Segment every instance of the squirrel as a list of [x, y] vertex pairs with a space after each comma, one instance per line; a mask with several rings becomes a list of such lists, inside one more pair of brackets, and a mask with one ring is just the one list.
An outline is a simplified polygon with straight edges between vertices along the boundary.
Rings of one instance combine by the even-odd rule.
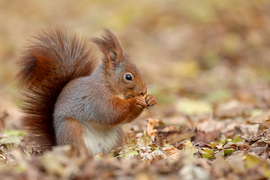
[[[123, 145], [124, 141], [124, 137], [121, 125], [132, 121], [140, 115], [143, 109], [156, 104], [157, 100], [153, 95], [147, 95], [147, 89], [142, 75], [139, 69], [130, 58], [122, 49], [115, 35], [108, 29], [104, 29], [104, 35], [100, 38], [88, 38], [82, 37], [67, 28], [52, 28], [54, 29], [45, 30], [40, 33], [31, 40], [31, 44], [26, 47], [17, 63], [19, 70], [16, 77], [20, 88], [22, 88], [22, 111], [24, 115], [21, 120], [23, 126], [27, 134], [26, 141], [35, 143], [38, 149], [42, 151], [51, 150], [52, 146], [71, 144], [78, 149], [84, 149], [91, 155], [101, 153], [107, 154], [112, 150]], [[93, 55], [93, 45], [96, 45], [102, 54], [101, 63], [98, 63], [99, 58]]]

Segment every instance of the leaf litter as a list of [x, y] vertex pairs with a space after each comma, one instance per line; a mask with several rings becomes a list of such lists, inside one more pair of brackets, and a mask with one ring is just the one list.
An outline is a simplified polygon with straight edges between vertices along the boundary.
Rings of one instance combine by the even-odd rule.
[[[268, 159], [269, 155], [270, 132], [268, 128], [260, 128], [261, 126], [268, 127], [269, 120], [262, 122], [258, 128], [258, 135], [254, 136], [245, 137], [240, 134], [236, 135], [234, 139], [226, 138], [222, 132], [218, 136], [210, 134], [208, 139], [202, 138], [197, 138], [202, 132], [199, 128], [189, 129], [183, 129], [173, 125], [164, 127], [161, 120], [153, 119], [147, 119], [147, 129], [137, 138], [131, 139], [128, 144], [113, 151], [109, 156], [105, 156], [101, 153], [93, 157], [89, 157], [86, 153], [77, 151], [74, 147], [68, 145], [53, 148], [51, 152], [45, 152], [41, 155], [33, 149], [30, 152], [25, 149], [23, 142], [23, 133], [20, 131], [6, 131], [1, 137], [0, 141], [1, 159], [0, 164], [1, 168], [0, 172], [1, 176], [6, 178], [13, 177], [24, 179], [34, 178], [41, 179], [45, 179], [49, 178], [54, 179], [62, 178], [67, 179], [84, 179], [99, 178], [103, 179], [126, 178], [134, 177], [135, 178], [144, 177], [149, 179], [156, 178], [165, 178], [202, 179], [234, 178], [253, 179], [270, 178], [270, 163]], [[169, 138], [171, 132], [175, 137]], [[212, 141], [214, 136], [218, 141]], [[211, 133], [213, 127], [209, 127]], [[197, 125], [201, 125], [199, 121]]]
[[[118, 15], [110, 17], [101, 17], [109, 22], [114, 22], [116, 17], [118, 22], [127, 22], [128, 26], [119, 29], [119, 34], [123, 42], [134, 57], [144, 62], [137, 61], [149, 84], [149, 93], [154, 94], [158, 100], [158, 104], [146, 111], [134, 122], [124, 127], [126, 145], [113, 150], [107, 157], [101, 152], [93, 157], [89, 157], [85, 152], [80, 152], [72, 146], [62, 146], [53, 148], [51, 152], [41, 152], [36, 150], [34, 146], [26, 146], [24, 142], [24, 134], [18, 124], [17, 110], [6, 101], [1, 89], [0, 111], [0, 179], [146, 179], [184, 179], [188, 180], [199, 179], [270, 179], [269, 145], [270, 141], [269, 123], [270, 119], [269, 56], [269, 15], [269, 3], [265, 1], [248, 2], [236, 1], [204, 1], [199, 7], [196, 1], [165, 3], [158, 1], [149, 5], [135, 1], [123, 17], [122, 11], [126, 6], [117, 4], [117, 12], [113, 10], [113, 4], [106, 6], [101, 2], [91, 6], [93, 12], [100, 11], [98, 5]], [[15, 58], [14, 51], [4, 44], [1, 55], [1, 88], [5, 85], [8, 72], [14, 71], [4, 66], [7, 57]], [[4, 33], [0, 34], [3, 39], [11, 44], [15, 44], [8, 35], [16, 34], [16, 40], [21, 38], [17, 35], [20, 30], [8, 25], [8, 34]], [[22, 12], [15, 8], [22, 7], [15, 4], [3, 9], [10, 14]], [[80, 6], [82, 14], [88, 13], [90, 6]], [[129, 13], [136, 14], [135, 18], [128, 22]], [[34, 9], [38, 9], [33, 2], [27, 4]], [[26, 29], [32, 31], [30, 24], [25, 22]], [[143, 7], [139, 14], [135, 11]], [[13, 22], [4, 20], [3, 22]]]

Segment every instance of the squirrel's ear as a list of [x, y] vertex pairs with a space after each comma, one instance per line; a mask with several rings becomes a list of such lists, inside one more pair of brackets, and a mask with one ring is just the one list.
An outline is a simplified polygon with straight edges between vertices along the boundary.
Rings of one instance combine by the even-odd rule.
[[113, 33], [108, 29], [104, 29], [105, 33], [102, 37], [103, 38], [93, 38], [92, 41], [96, 44], [97, 44], [99, 48], [103, 54], [106, 61], [108, 60], [114, 64], [118, 64], [121, 59], [122, 53], [122, 49], [117, 39]]

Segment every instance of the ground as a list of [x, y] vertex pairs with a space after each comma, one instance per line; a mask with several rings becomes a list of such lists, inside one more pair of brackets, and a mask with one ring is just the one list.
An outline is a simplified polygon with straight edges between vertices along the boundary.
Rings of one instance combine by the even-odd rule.
[[[17, 1], [0, 1], [0, 155], [0, 179], [142, 179], [268, 179], [270, 175], [269, 147], [270, 85], [270, 62], [269, 58], [270, 34], [270, 3], [262, 0], [254, 1], [205, 1], [164, 1], [128, 1], [128, 3], [118, 3], [114, 1], [37, 1], [23, 0]], [[124, 126], [126, 145], [115, 150], [108, 156], [99, 154], [94, 157], [89, 157], [70, 146], [56, 147], [52, 151], [43, 153], [24, 146], [24, 134], [19, 122], [20, 116], [19, 107], [22, 103], [19, 99], [19, 91], [15, 83], [14, 75], [18, 68], [14, 65], [30, 36], [43, 29], [50, 28], [55, 26], [65, 26], [71, 28], [88, 37], [99, 36], [103, 28], [107, 27], [116, 34], [122, 46], [142, 71], [148, 88], [148, 93], [154, 95], [158, 102], [155, 106], [145, 110], [141, 116], [133, 122]]]

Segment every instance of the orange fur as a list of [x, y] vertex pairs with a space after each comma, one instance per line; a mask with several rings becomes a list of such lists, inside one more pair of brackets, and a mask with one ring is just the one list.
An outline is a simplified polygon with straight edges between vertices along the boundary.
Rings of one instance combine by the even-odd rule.
[[17, 75], [19, 85], [23, 90], [23, 104], [22, 109], [24, 116], [22, 119], [22, 123], [27, 133], [27, 141], [37, 143], [40, 150], [48, 150], [57, 145], [72, 144], [79, 149], [87, 150], [92, 155], [101, 151], [108, 153], [114, 148], [122, 145], [123, 139], [123, 133], [121, 129], [121, 124], [130, 122], [140, 115], [145, 107], [156, 104], [154, 96], [149, 95], [145, 98], [140, 96], [146, 95], [147, 89], [142, 75], [139, 69], [127, 54], [124, 53], [118, 41], [112, 32], [106, 29], [103, 38], [95, 38], [91, 40], [98, 45], [100, 50], [103, 54], [102, 63], [97, 68], [96, 63], [96, 59], [91, 57], [90, 40], [86, 38], [82, 39], [75, 34], [67, 30], [60, 28], [52, 30], [44, 31], [30, 42], [33, 43], [28, 46], [22, 57], [18, 62], [19, 67], [19, 71]]
[[90, 55], [90, 49], [87, 45], [87, 40], [79, 38], [78, 36], [62, 28], [57, 28], [59, 29], [41, 32], [39, 36], [35, 38], [31, 41], [32, 45], [29, 45], [18, 62], [19, 70], [17, 76], [19, 87], [24, 88], [23, 95], [23, 103], [22, 110], [25, 115], [22, 119], [22, 124], [28, 134], [27, 139], [28, 143], [34, 141], [39, 144], [41, 150], [48, 150], [56, 144], [55, 134], [53, 124], [53, 117], [54, 105], [60, 92], [65, 85], [72, 80], [79, 77], [90, 75], [95, 67], [95, 63]]

